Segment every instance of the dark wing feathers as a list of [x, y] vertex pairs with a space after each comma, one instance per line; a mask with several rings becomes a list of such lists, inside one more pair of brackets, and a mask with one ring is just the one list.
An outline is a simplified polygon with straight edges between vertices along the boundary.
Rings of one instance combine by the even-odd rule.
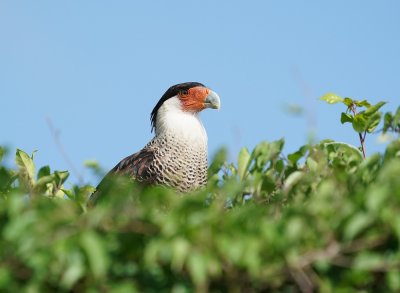
[[112, 174], [119, 174], [126, 175], [141, 182], [151, 183], [153, 177], [149, 170], [149, 168], [152, 163], [154, 159], [154, 151], [150, 149], [144, 149], [136, 153], [127, 157], [119, 162], [110, 172]]
[[145, 148], [140, 151], [129, 156], [120, 161], [114, 168], [110, 170], [96, 188], [96, 190], [90, 197], [88, 202], [88, 206], [91, 207], [95, 205], [98, 199], [101, 194], [103, 185], [113, 176], [117, 174], [120, 175], [124, 175], [136, 180], [145, 184], [152, 184], [154, 181], [154, 174], [150, 171], [150, 167], [154, 159], [154, 150], [147, 148]]

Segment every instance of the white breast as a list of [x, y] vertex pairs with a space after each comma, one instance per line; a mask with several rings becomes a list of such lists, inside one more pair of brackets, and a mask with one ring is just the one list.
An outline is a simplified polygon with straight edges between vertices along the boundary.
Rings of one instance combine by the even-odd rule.
[[156, 126], [155, 128], [156, 136], [163, 135], [172, 135], [184, 141], [187, 141], [196, 146], [203, 148], [207, 146], [207, 135], [203, 125], [198, 116], [197, 113], [192, 113], [184, 111], [182, 109], [180, 100], [176, 97], [172, 97], [164, 102], [157, 112]]

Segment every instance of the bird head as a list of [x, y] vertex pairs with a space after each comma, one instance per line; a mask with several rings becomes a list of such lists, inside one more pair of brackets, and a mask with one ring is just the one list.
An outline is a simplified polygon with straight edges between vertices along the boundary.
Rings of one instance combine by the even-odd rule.
[[220, 99], [218, 95], [213, 91], [204, 85], [200, 83], [196, 82], [187, 82], [172, 86], [168, 89], [160, 99], [156, 105], [151, 113], [151, 120], [152, 130], [155, 129], [157, 121], [157, 116], [158, 112], [162, 106], [166, 103], [175, 110], [185, 112], [196, 114], [203, 110], [207, 108], [214, 109], [220, 109]]

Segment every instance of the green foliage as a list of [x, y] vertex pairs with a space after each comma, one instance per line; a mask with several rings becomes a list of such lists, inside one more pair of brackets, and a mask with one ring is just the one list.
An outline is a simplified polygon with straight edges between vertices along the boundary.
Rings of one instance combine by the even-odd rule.
[[[376, 128], [379, 124], [381, 120], [382, 116], [382, 112], [379, 111], [380, 109], [386, 102], [381, 101], [374, 105], [372, 105], [366, 100], [358, 101], [352, 99], [348, 97], [344, 98], [332, 93], [324, 94], [320, 99], [330, 104], [343, 103], [347, 108], [346, 112], [342, 112], [340, 120], [342, 124], [351, 123], [353, 128], [359, 135], [362, 152], [365, 159], [365, 148], [364, 141], [365, 143], [366, 134], [374, 132]], [[365, 108], [365, 110], [358, 112], [358, 108]], [[387, 120], [390, 121], [390, 117], [387, 117]], [[388, 121], [388, 126], [390, 123]]]
[[[365, 132], [372, 133], [376, 128], [380, 121], [382, 116], [381, 112], [378, 112], [379, 110], [386, 102], [380, 102], [372, 106], [369, 102], [365, 100], [361, 101], [357, 101], [347, 97], [344, 99], [334, 94], [330, 93], [321, 97], [321, 100], [323, 100], [330, 104], [338, 103], [340, 102], [347, 106], [347, 111], [341, 113], [341, 123], [351, 123], [355, 131], [359, 133]], [[360, 107], [366, 107], [366, 110], [357, 113], [356, 109]]]
[[[372, 155], [364, 159], [358, 149], [348, 144], [327, 140], [314, 145], [305, 145], [286, 157], [282, 153], [284, 141], [262, 142], [251, 151], [245, 148], [240, 151], [236, 164], [226, 164], [226, 150], [219, 151], [210, 166], [209, 183], [208, 188], [183, 197], [166, 188], [139, 186], [121, 176], [109, 181], [104, 201], [88, 211], [84, 202], [94, 189], [90, 186], [71, 186], [68, 190], [64, 185], [69, 173], [56, 171], [52, 173], [49, 166], [41, 167], [36, 175], [33, 157], [20, 150], [16, 154], [17, 171], [0, 164], [0, 291], [19, 292], [194, 292], [257, 292], [261, 291], [284, 292], [337, 292], [398, 292], [400, 288], [400, 179], [400, 140], [391, 141], [384, 153]], [[0, 147], [0, 154], [6, 152]]]
[[400, 133], [400, 107], [398, 107], [396, 111], [396, 113], [387, 112], [384, 116], [384, 120], [383, 133], [386, 133], [390, 131], [398, 134], [396, 135], [399, 135]]

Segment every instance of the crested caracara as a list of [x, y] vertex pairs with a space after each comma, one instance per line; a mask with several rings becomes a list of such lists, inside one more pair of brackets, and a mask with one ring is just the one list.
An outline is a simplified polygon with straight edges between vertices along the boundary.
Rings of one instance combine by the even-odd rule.
[[[155, 134], [154, 138], [140, 151], [129, 156], [118, 163], [106, 176], [117, 174], [125, 175], [141, 183], [154, 185], [164, 185], [175, 189], [181, 192], [188, 192], [204, 186], [207, 182], [207, 135], [198, 113], [207, 108], [220, 109], [220, 98], [215, 92], [198, 82], [187, 82], [171, 86], [162, 96], [152, 111], [150, 117], [152, 130]], [[93, 207], [101, 191], [101, 182], [96, 191], [90, 196], [88, 205]]]

